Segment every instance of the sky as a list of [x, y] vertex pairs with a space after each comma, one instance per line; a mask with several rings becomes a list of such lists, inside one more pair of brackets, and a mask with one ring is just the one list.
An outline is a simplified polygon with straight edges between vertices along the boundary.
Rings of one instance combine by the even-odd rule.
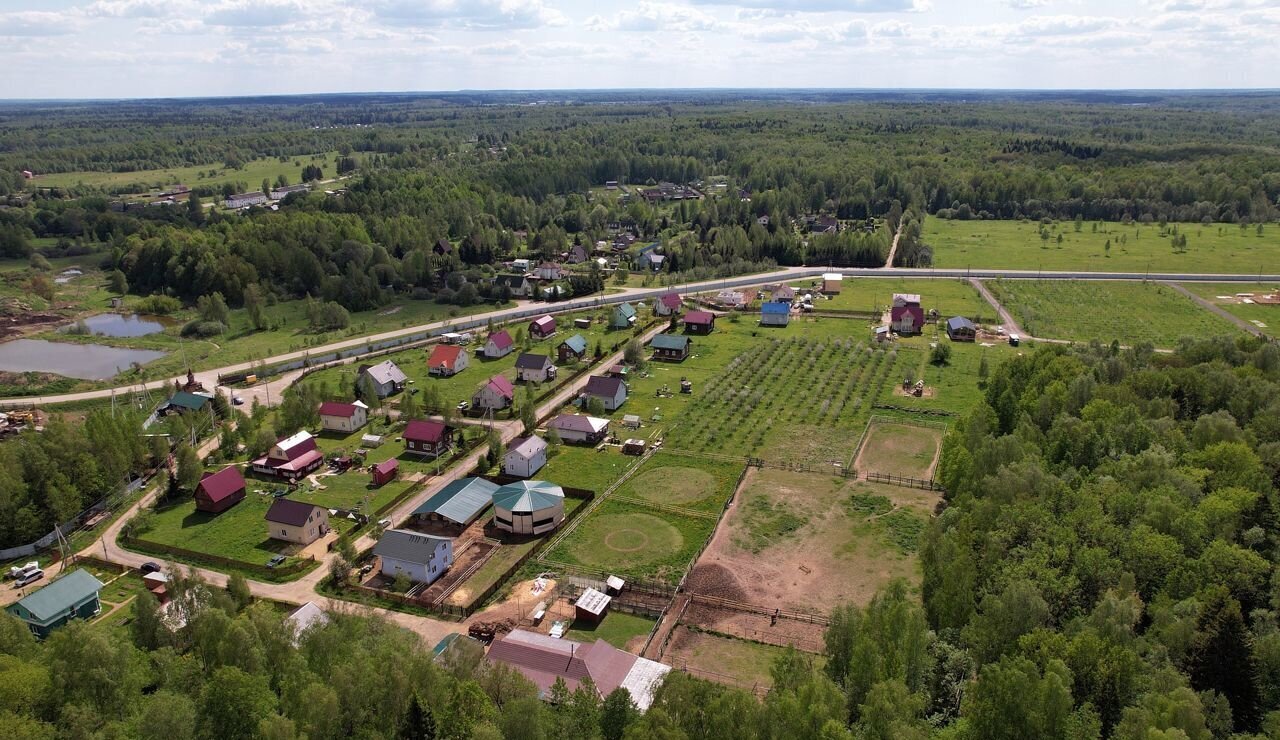
[[1197, 88], [1280, 88], [1280, 0], [95, 0], [0, 0], [0, 98], [142, 98], [334, 92], [627, 88], [753, 87], [1038, 89]]

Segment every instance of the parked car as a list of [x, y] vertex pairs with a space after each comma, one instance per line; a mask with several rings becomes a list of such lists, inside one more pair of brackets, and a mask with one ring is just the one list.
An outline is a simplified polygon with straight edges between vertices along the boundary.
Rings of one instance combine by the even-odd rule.
[[16, 587], [24, 587], [43, 578], [45, 574], [42, 569], [37, 568], [27, 572], [17, 580]]
[[241, 396], [233, 395], [231, 401], [233, 405], [244, 405], [244, 400]]
[[469, 409], [470, 405], [469, 401], [464, 400], [458, 403], [456, 407], [457, 411], [465, 411]]
[[14, 566], [9, 569], [9, 577], [13, 579], [19, 579], [29, 572], [40, 569], [37, 561], [31, 561], [21, 566]]
[[139, 569], [143, 575], [158, 572], [162, 569], [161, 565], [153, 561], [149, 561], [142, 564]]
[[284, 562], [288, 557], [284, 555], [277, 555], [270, 559], [266, 564], [268, 568], [273, 568]]

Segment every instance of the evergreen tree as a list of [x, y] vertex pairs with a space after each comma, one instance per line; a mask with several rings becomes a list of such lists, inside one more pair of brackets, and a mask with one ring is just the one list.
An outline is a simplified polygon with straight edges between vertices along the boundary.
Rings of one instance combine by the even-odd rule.
[[1203, 606], [1191, 648], [1189, 673], [1193, 687], [1200, 691], [1215, 691], [1226, 697], [1230, 704], [1235, 727], [1238, 732], [1252, 732], [1257, 729], [1260, 718], [1260, 707], [1257, 664], [1252, 645], [1252, 640], [1241, 612], [1240, 604], [1223, 588], [1216, 588]]
[[400, 725], [397, 737], [401, 740], [434, 740], [437, 736], [437, 730], [434, 718], [429, 706], [423, 704], [416, 693], [412, 696], [408, 710]]

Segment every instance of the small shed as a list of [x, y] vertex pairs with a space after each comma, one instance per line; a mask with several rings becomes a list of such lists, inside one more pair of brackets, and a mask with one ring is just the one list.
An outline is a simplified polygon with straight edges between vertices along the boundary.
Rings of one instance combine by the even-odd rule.
[[373, 434], [364, 434], [361, 438], [361, 445], [365, 447], [374, 448], [379, 447], [384, 442], [384, 438], [382, 436]]
[[396, 477], [398, 470], [398, 460], [394, 457], [371, 466], [371, 473], [372, 483], [376, 486], [381, 486], [389, 482]]
[[586, 329], [590, 328], [591, 324], [591, 318], [574, 318], [574, 324], [575, 328], [580, 329]]
[[841, 273], [832, 272], [823, 274], [822, 279], [822, 292], [829, 295], [833, 294], [837, 294], [841, 292], [843, 276]]
[[624, 441], [622, 449], [624, 454], [635, 455], [643, 455], [646, 449], [646, 440], [629, 438]]
[[622, 421], [624, 426], [631, 429], [638, 429], [641, 425], [641, 418], [637, 415], [629, 414], [624, 416]]
[[610, 575], [606, 580], [606, 593], [612, 596], [617, 595], [622, 591], [625, 586], [625, 582], [622, 578], [612, 575]]
[[575, 603], [575, 619], [591, 623], [598, 623], [603, 619], [607, 612], [612, 597], [594, 588], [587, 588], [580, 596]]

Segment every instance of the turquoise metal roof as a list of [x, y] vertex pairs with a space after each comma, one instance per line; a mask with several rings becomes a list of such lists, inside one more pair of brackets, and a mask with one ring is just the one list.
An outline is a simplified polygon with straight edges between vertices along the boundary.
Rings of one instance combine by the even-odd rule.
[[681, 350], [685, 349], [691, 340], [688, 336], [672, 334], [659, 334], [652, 339], [652, 347], [656, 349], [677, 350]]
[[178, 406], [190, 410], [201, 410], [210, 400], [208, 397], [184, 391], [178, 391], [169, 399], [168, 404], [174, 406]]
[[576, 334], [563, 342], [566, 344], [576, 353], [582, 353], [586, 351], [587, 347], [587, 341], [581, 334]]
[[470, 477], [457, 480], [451, 482], [430, 498], [414, 511], [415, 515], [437, 514], [456, 523], [467, 523], [476, 517], [490, 502], [498, 486], [491, 482], [480, 478]]
[[563, 490], [560, 486], [546, 481], [536, 480], [519, 481], [502, 486], [495, 491], [492, 499], [495, 507], [514, 512], [532, 512], [562, 504], [564, 496]]
[[616, 313], [624, 317], [629, 318], [636, 316], [636, 309], [629, 303], [621, 303], [616, 309]]
[[66, 612], [77, 604], [97, 593], [103, 588], [103, 584], [86, 570], [77, 569], [21, 600], [19, 604], [39, 620], [47, 621], [62, 613]]

